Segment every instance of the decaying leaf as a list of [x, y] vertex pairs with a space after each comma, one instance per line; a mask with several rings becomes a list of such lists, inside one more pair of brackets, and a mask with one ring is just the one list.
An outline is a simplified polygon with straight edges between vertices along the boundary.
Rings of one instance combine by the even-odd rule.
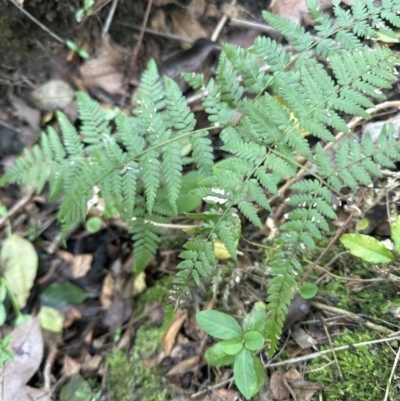
[[4, 241], [0, 256], [0, 264], [4, 271], [4, 276], [9, 284], [17, 299], [19, 307], [21, 308], [25, 307], [28, 298], [36, 276], [38, 265], [38, 256], [32, 244], [27, 240], [15, 234], [13, 234]]
[[176, 338], [181, 328], [183, 323], [187, 317], [187, 310], [178, 310], [173, 321], [163, 337], [162, 342], [163, 349], [164, 353], [164, 357], [169, 356], [176, 341]]
[[[289, 19], [296, 23], [300, 24], [302, 20], [305, 20], [306, 24], [310, 23], [311, 21], [308, 15], [308, 11], [305, 0], [273, 0], [271, 4], [271, 12], [273, 13]], [[320, 0], [320, 4], [323, 9], [333, 6], [331, 0]]]
[[283, 400], [284, 400], [290, 397], [290, 395], [289, 391], [285, 386], [283, 382], [284, 373], [285, 373], [283, 369], [278, 369], [278, 370], [274, 372], [271, 376], [270, 383], [270, 390], [272, 398], [278, 401]]
[[102, 45], [96, 57], [85, 62], [80, 71], [85, 85], [90, 88], [99, 87], [101, 88], [110, 94], [118, 94], [122, 92], [122, 88], [124, 75], [122, 73], [124, 62], [124, 57], [122, 52], [112, 40], [107, 36], [104, 40]]
[[[43, 391], [26, 386], [26, 384], [38, 370], [43, 356], [43, 338], [38, 319], [32, 319], [19, 326], [10, 333], [12, 340], [10, 345], [10, 349], [14, 356], [14, 360], [6, 364], [4, 368], [0, 370], [1, 389], [0, 394], [0, 401], [41, 400], [48, 400], [51, 398], [45, 394], [43, 398], [37, 398], [38, 392], [43, 396]], [[29, 398], [29, 395], [34, 395], [34, 398]]]
[[283, 382], [286, 387], [289, 391], [295, 401], [306, 401], [310, 399], [316, 392], [323, 389], [323, 385], [320, 383], [316, 383], [309, 381], [304, 380], [299, 372], [293, 367], [284, 374]]
[[[184, 38], [187, 38], [195, 40], [201, 38], [208, 37], [208, 33], [201, 25], [197, 19], [185, 13], [180, 12], [171, 14], [172, 23], [172, 27], [173, 33], [178, 35]], [[186, 42], [182, 42], [181, 45], [185, 49], [191, 46]]]

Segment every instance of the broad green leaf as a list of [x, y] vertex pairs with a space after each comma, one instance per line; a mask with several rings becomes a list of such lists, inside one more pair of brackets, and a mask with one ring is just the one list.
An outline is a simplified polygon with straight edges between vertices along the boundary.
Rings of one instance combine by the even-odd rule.
[[87, 298], [87, 294], [81, 289], [75, 285], [69, 282], [61, 283], [56, 282], [51, 284], [40, 294], [40, 298], [43, 303], [56, 307], [59, 307], [71, 304], [80, 304], [84, 302]]
[[262, 364], [260, 360], [255, 357], [248, 349], [245, 348], [236, 356], [234, 364], [234, 375], [235, 383], [239, 390], [246, 398], [250, 398], [256, 394], [262, 386], [264, 373]]
[[361, 234], [345, 234], [341, 236], [340, 240], [344, 247], [349, 250], [351, 254], [358, 257], [367, 262], [374, 263], [388, 263], [394, 260], [394, 257], [390, 250], [385, 247], [381, 242], [370, 236]]
[[265, 339], [263, 335], [257, 331], [251, 331], [246, 333], [245, 332], [244, 338], [245, 346], [248, 350], [253, 351], [259, 350], [264, 345]]
[[209, 364], [213, 365], [214, 366], [224, 366], [233, 364], [235, 359], [234, 355], [229, 355], [225, 353], [222, 349], [221, 345], [221, 341], [208, 349], [205, 353], [205, 358]]
[[6, 298], [7, 294], [7, 290], [3, 282], [0, 282], [0, 302], [4, 302]]
[[60, 392], [60, 401], [89, 401], [93, 400], [93, 392], [88, 382], [79, 374], [76, 374], [71, 376], [67, 383], [63, 386]]
[[400, 254], [400, 215], [398, 215], [396, 221], [392, 224], [391, 231], [391, 237], [394, 243], [396, 253], [399, 254]]
[[394, 306], [399, 307], [400, 305], [400, 299], [397, 299], [392, 302]]
[[318, 292], [318, 288], [315, 284], [309, 283], [304, 283], [299, 289], [300, 295], [305, 299], [310, 299], [314, 297], [317, 293]]
[[57, 333], [61, 333], [63, 328], [64, 320], [64, 315], [55, 309], [50, 307], [42, 306], [39, 312], [39, 318], [40, 326], [44, 329], [51, 332]]
[[238, 337], [233, 339], [224, 340], [220, 343], [222, 351], [229, 355], [236, 355], [243, 347], [242, 337]]
[[266, 307], [263, 302], [256, 302], [253, 307], [251, 312], [244, 317], [243, 322], [243, 329], [245, 333], [251, 331], [256, 331], [262, 334], [264, 333], [266, 318], [267, 318]]
[[242, 337], [242, 330], [238, 322], [234, 318], [227, 314], [218, 311], [212, 310], [205, 310], [207, 311], [202, 311], [196, 314], [196, 320], [199, 326], [208, 334], [216, 338], [221, 339], [233, 339], [238, 337]]
[[21, 314], [16, 318], [14, 323], [15, 327], [17, 327], [32, 319], [33, 318], [32, 315], [28, 314]]
[[3, 326], [6, 320], [7, 316], [7, 312], [5, 307], [3, 303], [1, 301], [0, 306], [0, 327]]
[[21, 308], [25, 307], [28, 298], [37, 273], [38, 263], [38, 256], [32, 244], [25, 239], [15, 234], [5, 240], [0, 254], [0, 265], [2, 266], [4, 273], [4, 277], [15, 295], [19, 306]]

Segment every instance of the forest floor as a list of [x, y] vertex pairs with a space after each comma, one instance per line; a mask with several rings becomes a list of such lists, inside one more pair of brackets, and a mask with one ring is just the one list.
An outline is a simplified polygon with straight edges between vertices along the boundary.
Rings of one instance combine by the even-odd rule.
[[[93, 228], [88, 220], [62, 240], [56, 217], [59, 201], [47, 202], [46, 191], [37, 194], [22, 186], [10, 185], [0, 189], [0, 244], [13, 237], [16, 288], [22, 293], [23, 315], [40, 316], [14, 328], [15, 319], [21, 317], [3, 296], [5, 322], [1, 330], [0, 361], [7, 360], [5, 336], [10, 334], [15, 344], [29, 344], [29, 356], [16, 354], [12, 363], [8, 362], [2, 376], [6, 378], [0, 400], [124, 401], [133, 400], [243, 400], [233, 383], [231, 367], [211, 368], [204, 359], [204, 351], [212, 342], [196, 324], [195, 313], [203, 309], [218, 308], [240, 318], [258, 301], [265, 302], [268, 283], [266, 267], [274, 248], [274, 237], [286, 211], [278, 199], [271, 214], [263, 214], [264, 228], [256, 229], [244, 220], [238, 260], [222, 259], [212, 279], [193, 290], [192, 297], [179, 307], [171, 323], [163, 318], [183, 243], [188, 237], [181, 227], [189, 222], [184, 216], [172, 220], [155, 258], [143, 273], [135, 277], [132, 271], [132, 242], [124, 224], [116, 218], [104, 220], [100, 228]], [[223, 2], [219, 0], [97, 0], [92, 2], [85, 0], [2, 0], [0, 4], [0, 173], [4, 173], [22, 150], [35, 144], [45, 126], [56, 126], [55, 110], [61, 109], [73, 123], [77, 123], [76, 89], [87, 92], [106, 110], [118, 109], [130, 114], [140, 78], [150, 58], [155, 60], [162, 74], [173, 77], [186, 89], [179, 76], [183, 72], [199, 72], [210, 78], [214, 74], [221, 44], [230, 43], [248, 48], [258, 35], [268, 35], [280, 41], [281, 37], [262, 20], [261, 11], [267, 9], [312, 29], [302, 0], [273, 1], [261, 0]], [[337, 242], [326, 253], [309, 279], [319, 285], [318, 295], [310, 301], [296, 298], [292, 304], [277, 355], [265, 365], [265, 383], [256, 400], [400, 400], [400, 376], [396, 367], [399, 355], [398, 266], [371, 266], [352, 256]], [[397, 179], [389, 183], [389, 179], [376, 182], [376, 189], [370, 189], [360, 207], [362, 213], [346, 225], [347, 232], [360, 232], [382, 239], [391, 238], [387, 207], [397, 209]], [[312, 264], [352, 213], [342, 205], [330, 235], [323, 239], [309, 259]], [[372, 124], [390, 119], [398, 125], [394, 107], [375, 114]], [[35, 269], [37, 273], [33, 287], [24, 287], [24, 276]], [[389, 100], [399, 100], [400, 85], [397, 81], [387, 95]], [[342, 346], [348, 349], [324, 354], [320, 351]], [[364, 128], [366, 121], [360, 121], [355, 130], [356, 134]], [[194, 107], [201, 126], [202, 109]], [[324, 2], [327, 14], [331, 12], [330, 2]], [[358, 191], [352, 194], [355, 200], [361, 195]]]

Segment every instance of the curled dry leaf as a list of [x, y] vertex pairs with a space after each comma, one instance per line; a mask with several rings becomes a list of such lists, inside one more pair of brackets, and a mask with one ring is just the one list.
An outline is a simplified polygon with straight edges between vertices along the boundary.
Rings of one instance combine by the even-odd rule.
[[13, 401], [26, 399], [29, 394], [37, 393], [31, 388], [25, 385], [38, 370], [43, 356], [43, 338], [38, 319], [31, 319], [13, 330], [10, 334], [12, 340], [10, 345], [10, 349], [14, 356], [14, 360], [6, 364], [4, 368], [0, 370], [0, 376], [2, 379], [0, 395], [0, 401]]
[[274, 372], [271, 376], [270, 383], [270, 390], [272, 398], [278, 401], [283, 400], [284, 400], [290, 397], [290, 395], [289, 391], [285, 386], [283, 382], [284, 375], [285, 371], [282, 369], [278, 369], [278, 370]]
[[321, 390], [324, 388], [322, 384], [304, 380], [299, 372], [293, 367], [284, 374], [283, 381], [284, 384], [287, 388], [295, 401], [306, 401], [310, 399], [316, 392]]
[[111, 40], [109, 36], [106, 36], [103, 41], [101, 48], [100, 48], [96, 57], [89, 60], [84, 63], [80, 70], [84, 84], [89, 88], [99, 87], [110, 94], [118, 94], [122, 93], [122, 88], [124, 76], [122, 73], [124, 64], [124, 56], [121, 49]]
[[[275, 14], [289, 19], [296, 23], [300, 24], [302, 20], [308, 25], [311, 21], [308, 15], [308, 10], [306, 6], [306, 0], [273, 0], [271, 4], [271, 12]], [[319, 0], [320, 4], [323, 9], [328, 8], [332, 6], [331, 0]]]
[[177, 336], [181, 328], [183, 323], [187, 317], [187, 310], [178, 310], [173, 321], [166, 332], [162, 339], [162, 343], [164, 355], [162, 356], [166, 357], [169, 356], [176, 341]]
[[[207, 31], [203, 28], [196, 18], [195, 18], [185, 13], [180, 12], [171, 14], [172, 23], [172, 27], [173, 33], [182, 37], [191, 39], [195, 40], [201, 38], [207, 37], [208, 35]], [[190, 44], [186, 42], [181, 42], [181, 46], [184, 48], [190, 47]]]

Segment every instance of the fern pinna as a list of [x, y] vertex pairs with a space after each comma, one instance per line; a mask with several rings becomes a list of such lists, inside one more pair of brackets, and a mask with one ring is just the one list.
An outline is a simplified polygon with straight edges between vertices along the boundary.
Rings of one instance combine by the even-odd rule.
[[[372, 0], [360, 1], [345, 9], [335, 6], [333, 19], [322, 13], [317, 0], [307, 0], [317, 36], [312, 36], [300, 26], [265, 11], [265, 20], [286, 38], [296, 53], [290, 53], [270, 38], [259, 37], [248, 50], [224, 44], [215, 78], [206, 83], [200, 74], [185, 74], [186, 80], [203, 95], [202, 102], [210, 123], [210, 128], [195, 130], [196, 120], [177, 84], [166, 77], [162, 84], [155, 64], [152, 60], [143, 75], [135, 109], [131, 118], [118, 111], [112, 125], [95, 101], [82, 92], [77, 94], [81, 124], [79, 133], [61, 111], [57, 114], [62, 134], [62, 141], [52, 127], [42, 135], [41, 145], [25, 151], [0, 182], [36, 182], [39, 192], [48, 180], [51, 200], [63, 193], [58, 216], [65, 232], [82, 221], [93, 198], [99, 194], [110, 211], [115, 210], [128, 222], [133, 237], [136, 271], [142, 271], [157, 250], [161, 229], [157, 224], [176, 214], [184, 164], [194, 164], [203, 180], [194, 193], [216, 206], [200, 214], [187, 215], [204, 223], [190, 230], [194, 236], [185, 245], [175, 282], [185, 287], [192, 279], [197, 283], [209, 277], [216, 263], [213, 248], [214, 240], [221, 239], [234, 260], [240, 229], [239, 211], [259, 228], [262, 224], [256, 208], [270, 210], [268, 195], [277, 194], [279, 182], [295, 175], [301, 166], [296, 159], [300, 155], [316, 168], [308, 170], [311, 178], [296, 182], [291, 187], [295, 194], [285, 201], [292, 207], [281, 229], [280, 246], [269, 265], [267, 337], [272, 355], [276, 345], [290, 300], [297, 287], [297, 278], [303, 271], [301, 256], [314, 248], [315, 242], [329, 229], [328, 222], [336, 217], [331, 202], [331, 192], [337, 192], [345, 185], [351, 188], [369, 184], [372, 176], [380, 176], [379, 166], [392, 167], [394, 161], [400, 160], [400, 147], [392, 127], [384, 129], [376, 144], [367, 134], [360, 143], [348, 130], [343, 114], [367, 117], [366, 109], [373, 106], [373, 99], [384, 99], [383, 91], [395, 80], [397, 58], [390, 49], [377, 44], [378, 35], [396, 37], [391, 27], [400, 27], [400, 0], [383, 1], [377, 6]], [[327, 143], [335, 141], [334, 130], [344, 133], [344, 137], [336, 146], [335, 159], [329, 158], [319, 143], [313, 150], [303, 134], [307, 132]], [[218, 172], [213, 170], [213, 149], [207, 133], [218, 128], [223, 150], [233, 155], [219, 163]], [[191, 153], [184, 157], [183, 146], [190, 143]], [[363, 38], [373, 42], [369, 48], [362, 43]], [[160, 190], [167, 194], [161, 201]]]

